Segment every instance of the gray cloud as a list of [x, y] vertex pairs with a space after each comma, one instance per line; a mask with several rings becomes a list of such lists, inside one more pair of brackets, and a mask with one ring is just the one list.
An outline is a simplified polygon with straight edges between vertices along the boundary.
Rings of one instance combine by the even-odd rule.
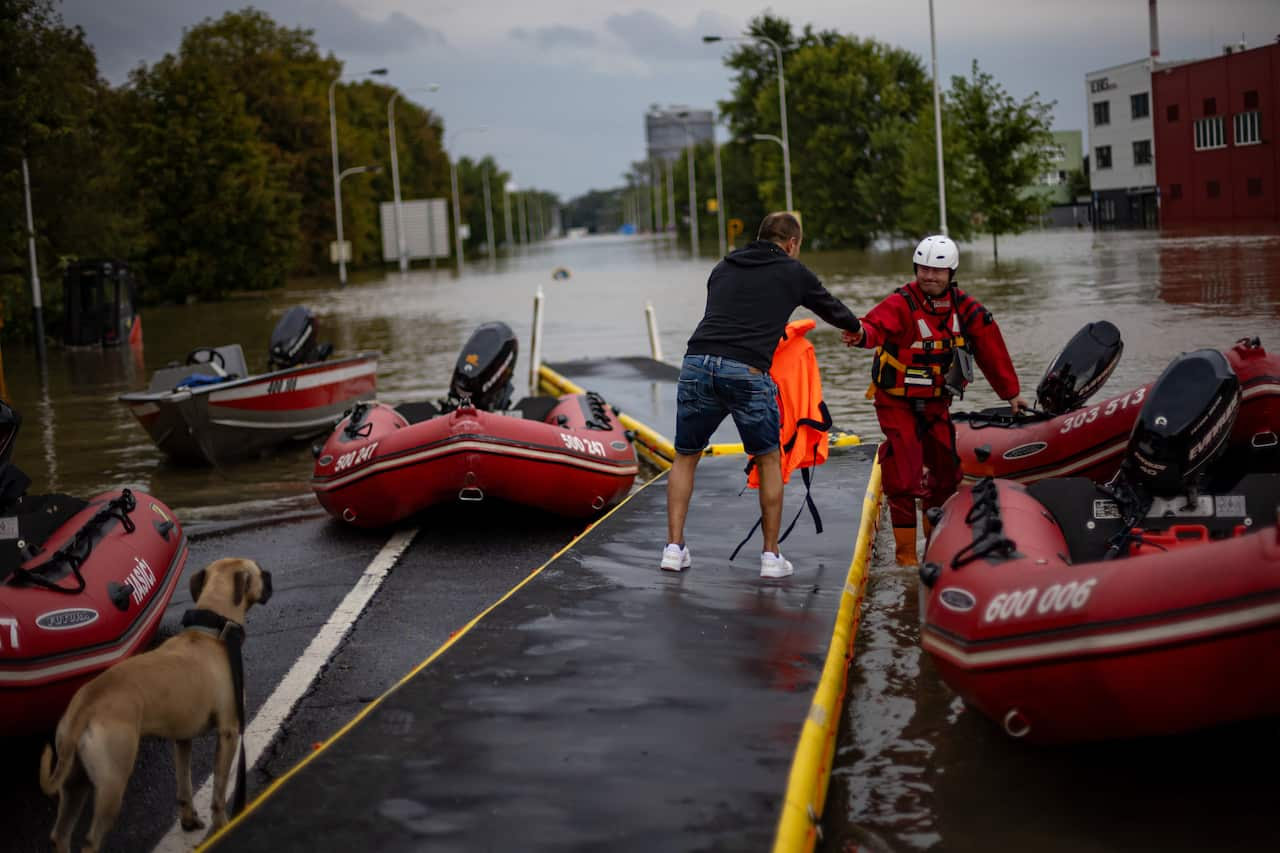
[[530, 30], [523, 28], [513, 28], [509, 34], [513, 39], [531, 42], [541, 48], [566, 47], [591, 47], [597, 44], [598, 38], [594, 33], [583, 29], [561, 25], [554, 25]]
[[[98, 57], [101, 74], [118, 82], [125, 72], [143, 62], [150, 63], [179, 48], [183, 30], [244, 6], [244, 0], [188, 2], [176, 0], [62, 0], [61, 9], [65, 23], [82, 26]], [[366, 18], [345, 3], [352, 0], [260, 0], [255, 4], [282, 26], [314, 29], [315, 40], [323, 51], [372, 55], [394, 54], [447, 43], [443, 34], [398, 11], [377, 20]]]
[[719, 53], [704, 48], [700, 40], [703, 34], [733, 34], [738, 27], [729, 19], [716, 13], [701, 12], [692, 27], [682, 28], [665, 18], [647, 10], [640, 10], [631, 13], [611, 15], [605, 22], [607, 29], [639, 57], [652, 59], [673, 60], [719, 59]]

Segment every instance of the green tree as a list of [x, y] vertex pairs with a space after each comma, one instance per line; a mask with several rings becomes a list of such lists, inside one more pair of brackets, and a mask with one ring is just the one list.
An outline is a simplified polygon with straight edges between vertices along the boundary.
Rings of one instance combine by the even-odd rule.
[[0, 294], [8, 335], [24, 337], [31, 335], [31, 297], [21, 160], [27, 159], [43, 301], [50, 326], [56, 324], [62, 297], [58, 269], [59, 259], [71, 256], [128, 257], [141, 238], [135, 204], [120, 188], [121, 97], [98, 77], [96, 59], [80, 28], [65, 26], [50, 0], [6, 0], [0, 15], [0, 155]]
[[[490, 192], [490, 214], [492, 218], [495, 248], [505, 240], [505, 225], [502, 189], [510, 179], [510, 175], [499, 168], [492, 156], [486, 156], [477, 162], [465, 157], [459, 158], [458, 169], [459, 196], [463, 222], [469, 226], [470, 236], [464, 243], [464, 249], [470, 255], [484, 256], [487, 252], [487, 239], [484, 188], [484, 177], [487, 172]], [[513, 223], [513, 236], [517, 226]]]
[[[791, 156], [795, 204], [802, 214], [806, 235], [826, 246], [867, 246], [877, 234], [891, 229], [894, 208], [901, 204], [900, 178], [906, 141], [930, 99], [929, 84], [919, 59], [909, 52], [869, 39], [840, 36], [797, 50], [787, 69]], [[775, 145], [770, 151], [757, 147], [755, 163], [762, 196], [775, 208], [782, 204], [782, 160]], [[756, 104], [761, 115], [777, 114], [777, 89], [760, 91]]]
[[994, 255], [998, 263], [998, 235], [1025, 231], [1048, 203], [1042, 195], [1022, 191], [1047, 170], [1052, 139], [1049, 126], [1053, 102], [1043, 103], [1036, 92], [1019, 102], [988, 74], [974, 60], [969, 78], [953, 76], [950, 96], [958, 132], [968, 161], [966, 172], [980, 230], [992, 234]]
[[282, 285], [298, 242], [299, 195], [289, 189], [289, 166], [272, 155], [271, 147], [261, 140], [259, 121], [245, 109], [245, 97], [222, 69], [189, 57], [168, 55], [149, 69], [138, 69], [132, 77], [138, 101], [130, 158], [134, 195], [141, 203], [146, 224], [148, 283], [169, 300], [216, 299], [233, 290], [260, 289]]
[[[939, 206], [937, 172], [936, 132], [931, 101], [911, 132], [904, 155], [901, 183], [902, 199], [891, 234], [910, 240], [916, 240], [939, 231]], [[974, 162], [966, 151], [948, 94], [942, 98], [943, 114], [943, 142], [948, 232], [956, 240], [970, 240], [974, 232], [977, 207], [972, 195], [973, 178], [970, 173]]]

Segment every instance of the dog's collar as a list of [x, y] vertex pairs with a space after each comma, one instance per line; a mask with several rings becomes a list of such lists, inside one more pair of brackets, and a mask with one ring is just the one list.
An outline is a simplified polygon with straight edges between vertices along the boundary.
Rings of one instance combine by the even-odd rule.
[[200, 630], [222, 641], [226, 640], [229, 634], [236, 633], [242, 642], [244, 637], [244, 629], [242, 625], [212, 611], [203, 609], [192, 609], [184, 612], [181, 623], [182, 627]]

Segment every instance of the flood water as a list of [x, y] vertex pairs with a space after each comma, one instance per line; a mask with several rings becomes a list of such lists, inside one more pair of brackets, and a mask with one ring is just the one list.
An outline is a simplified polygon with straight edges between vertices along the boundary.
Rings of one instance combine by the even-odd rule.
[[[496, 265], [472, 261], [460, 280], [448, 269], [358, 278], [342, 290], [332, 280], [295, 282], [284, 290], [215, 304], [148, 308], [143, 312], [144, 351], [52, 351], [43, 374], [28, 351], [9, 343], [3, 352], [8, 394], [25, 419], [14, 461], [33, 478], [34, 492], [58, 491], [87, 496], [121, 485], [141, 489], [167, 502], [186, 522], [259, 517], [315, 509], [307, 484], [313, 460], [306, 446], [236, 465], [202, 470], [166, 464], [116, 395], [144, 387], [150, 372], [200, 346], [239, 342], [251, 369], [264, 369], [270, 332], [287, 307], [307, 304], [320, 318], [320, 340], [334, 342], [336, 354], [379, 350], [378, 397], [392, 403], [443, 397], [459, 349], [478, 323], [504, 319], [521, 339], [517, 394], [525, 393], [533, 297], [540, 286], [546, 295], [543, 355], [546, 360], [649, 354], [644, 307], [654, 305], [665, 359], [675, 362], [701, 313], [710, 258], [694, 262], [663, 239], [603, 237], [547, 243]], [[872, 569], [827, 811], [826, 849], [953, 850], [1279, 849], [1280, 829], [1273, 816], [1280, 784], [1250, 772], [1280, 757], [1273, 722], [1154, 742], [1054, 750], [1013, 743], [956, 701], [918, 650], [915, 576], [880, 556]], [[1202, 347], [1226, 348], [1242, 336], [1259, 336], [1268, 347], [1280, 347], [1280, 230], [1231, 235], [1134, 232], [1042, 231], [1001, 240], [997, 266], [988, 240], [963, 246], [958, 281], [990, 308], [1001, 325], [1028, 398], [1057, 350], [1086, 322], [1109, 318], [1123, 333], [1126, 351], [1107, 387], [1111, 392], [1152, 380], [1174, 354]], [[910, 276], [909, 247], [893, 250], [802, 255], [833, 292], [862, 314]], [[843, 348], [837, 331], [821, 325], [812, 334], [836, 426], [878, 441], [876, 419], [866, 399], [870, 354]], [[993, 404], [995, 396], [980, 378], [958, 409]], [[551, 279], [558, 266], [571, 271], [568, 280]]]

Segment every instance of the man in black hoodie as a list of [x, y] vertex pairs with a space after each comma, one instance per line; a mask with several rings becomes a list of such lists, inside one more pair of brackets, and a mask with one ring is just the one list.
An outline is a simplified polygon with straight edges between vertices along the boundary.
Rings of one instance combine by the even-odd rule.
[[861, 338], [860, 321], [846, 306], [828, 292], [817, 277], [797, 260], [803, 233], [797, 217], [781, 211], [765, 216], [755, 241], [725, 257], [710, 273], [705, 314], [690, 338], [678, 382], [675, 448], [677, 454], [668, 476], [668, 541], [661, 560], [661, 569], [680, 572], [691, 565], [690, 552], [684, 541], [684, 526], [694, 486], [696, 466], [711, 437], [726, 416], [732, 415], [746, 452], [754, 458], [759, 474], [759, 491], [764, 547], [761, 557], [761, 577], [778, 578], [792, 575], [793, 565], [780, 554], [778, 540], [783, 499], [777, 390], [769, 374], [774, 352], [795, 307], [804, 306], [830, 324]]

